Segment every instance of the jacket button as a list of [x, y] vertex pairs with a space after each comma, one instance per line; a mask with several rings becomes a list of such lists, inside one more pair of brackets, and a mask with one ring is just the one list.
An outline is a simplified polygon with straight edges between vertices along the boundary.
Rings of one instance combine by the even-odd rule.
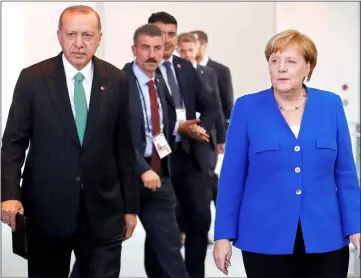
[[300, 167], [296, 167], [294, 171], [297, 173], [300, 173], [301, 170]]
[[297, 189], [296, 192], [297, 195], [301, 195], [302, 191], [301, 189]]
[[80, 177], [78, 177], [77, 176], [76, 181], [80, 181]]
[[294, 149], [294, 151], [299, 152], [300, 151], [300, 147], [299, 146], [295, 146]]

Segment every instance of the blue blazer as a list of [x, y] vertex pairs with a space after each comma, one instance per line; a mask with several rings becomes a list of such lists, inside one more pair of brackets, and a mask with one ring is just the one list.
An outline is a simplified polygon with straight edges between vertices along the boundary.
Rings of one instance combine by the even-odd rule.
[[327, 252], [341, 248], [349, 243], [348, 235], [360, 232], [360, 189], [355, 166], [347, 122], [340, 97], [333, 93], [306, 87], [308, 94], [298, 139], [295, 137], [279, 110], [271, 88], [257, 93], [243, 96], [237, 99], [232, 114], [227, 136], [225, 153], [220, 176], [215, 225], [215, 239], [231, 239], [236, 247], [246, 251], [268, 254], [292, 254], [299, 218], [301, 222], [306, 252], [311, 253]]

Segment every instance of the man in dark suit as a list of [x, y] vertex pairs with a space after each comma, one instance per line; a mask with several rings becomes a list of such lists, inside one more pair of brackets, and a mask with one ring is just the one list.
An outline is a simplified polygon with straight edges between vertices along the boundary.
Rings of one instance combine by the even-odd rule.
[[[155, 73], [163, 56], [164, 42], [162, 31], [156, 26], [152, 24], [146, 24], [135, 31], [132, 51], [136, 61], [126, 64], [123, 70], [128, 74], [130, 81], [130, 105], [133, 122], [132, 127], [132, 136], [138, 155], [138, 173], [142, 180], [144, 186], [140, 189], [140, 212], [139, 217], [146, 232], [146, 244], [152, 246], [162, 271], [162, 277], [187, 278], [188, 276], [181, 252], [180, 235], [176, 220], [175, 213], [176, 198], [170, 178], [169, 160], [171, 148], [174, 144], [174, 131], [176, 123], [176, 113], [173, 101], [169, 94], [164, 80], [161, 75]], [[182, 130], [189, 129], [199, 121], [195, 119], [180, 123]], [[153, 140], [159, 138], [159, 134], [164, 135], [163, 150], [158, 149]], [[145, 269], [149, 277], [153, 277], [146, 263]], [[145, 261], [149, 260], [149, 253], [145, 252]]]
[[[15, 217], [17, 213], [24, 213], [28, 218], [28, 277], [68, 277], [71, 253], [75, 252], [81, 277], [119, 277], [122, 241], [130, 238], [136, 225], [136, 216], [139, 211], [138, 189], [136, 174], [136, 153], [131, 137], [128, 80], [124, 73], [112, 65], [93, 56], [101, 40], [101, 26], [99, 16], [92, 8], [85, 6], [72, 6], [63, 11], [59, 19], [58, 36], [62, 51], [58, 56], [46, 60], [22, 70], [16, 85], [4, 135], [1, 156], [1, 166], [2, 220], [16, 229]], [[30, 141], [30, 147], [23, 174], [20, 173]]]
[[[181, 57], [190, 61], [197, 70], [201, 77], [210, 95], [209, 97], [216, 100], [218, 117], [216, 122], [210, 133], [210, 144], [203, 144], [202, 147], [209, 163], [209, 170], [208, 174], [209, 182], [209, 188], [211, 196], [216, 196], [218, 193], [213, 191], [217, 188], [218, 180], [218, 176], [215, 172], [218, 156], [219, 153], [223, 153], [225, 141], [225, 124], [220, 97], [216, 73], [212, 68], [202, 66], [198, 64], [196, 60], [197, 50], [197, 40], [193, 33], [183, 33], [178, 36], [178, 51]], [[213, 242], [209, 238], [209, 243]], [[212, 200], [216, 203], [215, 199]]]
[[220, 95], [221, 98], [223, 111], [226, 122], [226, 128], [228, 128], [229, 121], [231, 113], [233, 108], [234, 102], [234, 95], [231, 75], [230, 70], [227, 66], [224, 65], [209, 58], [206, 53], [208, 45], [208, 36], [205, 32], [200, 30], [196, 30], [191, 32], [191, 33], [195, 34], [199, 42], [199, 48], [197, 52], [197, 63], [203, 66], [209, 67], [214, 69], [217, 75]]
[[[204, 277], [205, 273], [205, 268], [204, 264], [207, 251], [208, 239], [208, 232], [211, 220], [210, 206], [210, 197], [207, 188], [207, 178], [206, 174], [209, 170], [207, 158], [202, 151], [201, 145], [210, 143], [195, 140], [187, 136], [176, 133], [176, 143], [171, 158], [171, 176], [176, 195], [184, 213], [186, 221], [185, 260], [188, 273], [191, 278]], [[196, 118], [196, 112], [200, 113], [200, 124], [209, 134], [217, 118], [217, 114], [215, 102], [209, 95], [199, 75], [190, 62], [173, 55], [177, 42], [177, 22], [174, 17], [164, 12], [160, 12], [151, 15], [147, 22], [157, 25], [162, 31], [165, 39], [165, 46], [162, 59], [158, 71], [164, 78], [169, 92], [173, 99], [177, 115], [177, 121], [181, 122], [187, 119], [192, 119]], [[148, 262], [154, 277], [161, 276], [156, 262]]]

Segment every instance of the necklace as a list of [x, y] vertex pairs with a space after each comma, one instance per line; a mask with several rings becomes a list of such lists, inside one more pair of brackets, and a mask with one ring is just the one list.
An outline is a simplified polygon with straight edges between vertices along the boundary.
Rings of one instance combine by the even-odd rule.
[[299, 110], [305, 103], [307, 98], [307, 93], [304, 91], [300, 101], [297, 105], [291, 105], [287, 107], [283, 106], [282, 106], [278, 104], [279, 109], [282, 111], [288, 112], [295, 111]]

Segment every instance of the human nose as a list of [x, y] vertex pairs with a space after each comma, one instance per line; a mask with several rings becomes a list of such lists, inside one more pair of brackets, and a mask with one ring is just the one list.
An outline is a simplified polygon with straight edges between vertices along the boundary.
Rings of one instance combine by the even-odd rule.
[[280, 61], [279, 64], [279, 69], [278, 67], [279, 72], [285, 72], [287, 70], [286, 65], [287, 64], [283, 61]]
[[75, 39], [75, 45], [77, 48], [81, 48], [83, 45], [83, 40], [82, 36], [77, 36]]

